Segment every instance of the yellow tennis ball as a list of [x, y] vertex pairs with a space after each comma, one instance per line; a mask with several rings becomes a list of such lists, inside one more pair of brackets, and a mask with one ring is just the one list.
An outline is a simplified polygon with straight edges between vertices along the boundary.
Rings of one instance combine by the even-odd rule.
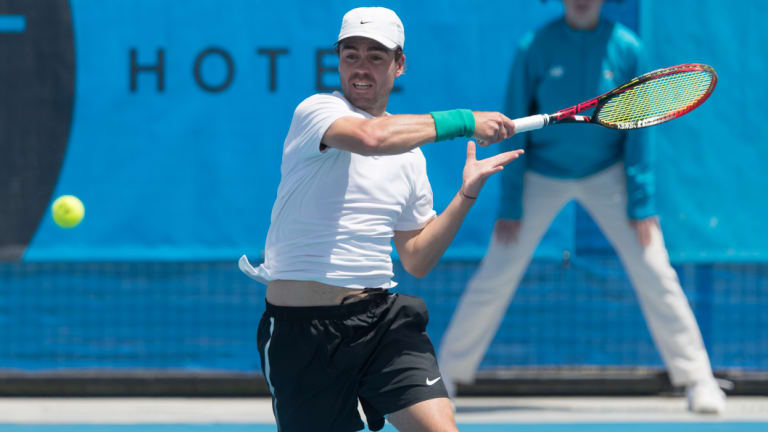
[[56, 199], [52, 205], [51, 210], [53, 218], [56, 224], [63, 228], [72, 228], [76, 226], [80, 223], [84, 216], [85, 211], [83, 203], [76, 197], [72, 195], [63, 195]]

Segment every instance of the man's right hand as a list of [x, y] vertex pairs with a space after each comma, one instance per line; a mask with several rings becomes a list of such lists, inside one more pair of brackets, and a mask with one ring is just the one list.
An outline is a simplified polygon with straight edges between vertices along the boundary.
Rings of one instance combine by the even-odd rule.
[[505, 140], [515, 134], [515, 129], [514, 122], [504, 115], [498, 112], [487, 112], [473, 111], [475, 122], [475, 129], [473, 137], [477, 139], [480, 146], [484, 146]]
[[518, 234], [522, 224], [522, 220], [502, 219], [498, 219], [495, 225], [494, 232], [496, 239], [503, 244], [507, 245], [518, 240]]

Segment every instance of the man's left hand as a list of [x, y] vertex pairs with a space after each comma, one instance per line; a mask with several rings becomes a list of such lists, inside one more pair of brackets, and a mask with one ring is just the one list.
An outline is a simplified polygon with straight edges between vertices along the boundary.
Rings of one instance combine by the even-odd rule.
[[515, 150], [498, 154], [481, 160], [476, 160], [476, 147], [474, 141], [469, 141], [467, 147], [467, 157], [463, 172], [462, 192], [466, 196], [474, 198], [478, 196], [483, 185], [489, 176], [502, 170], [503, 166], [511, 162], [522, 154], [524, 150]]
[[653, 226], [658, 227], [658, 220], [655, 216], [649, 218], [633, 220], [630, 220], [630, 223], [637, 233], [638, 240], [642, 247], [646, 247], [650, 244], [651, 240], [651, 233]]

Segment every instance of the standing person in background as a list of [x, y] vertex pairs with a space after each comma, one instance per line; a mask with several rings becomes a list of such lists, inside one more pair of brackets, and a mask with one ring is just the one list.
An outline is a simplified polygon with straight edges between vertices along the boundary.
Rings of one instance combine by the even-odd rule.
[[355, 431], [364, 428], [357, 409], [360, 400], [371, 430], [382, 429], [384, 414], [399, 431], [457, 431], [447, 392], [441, 380], [434, 350], [426, 333], [427, 311], [419, 298], [388, 292], [395, 286], [390, 255], [393, 241], [405, 270], [421, 278], [429, 272], [451, 242], [487, 178], [520, 155], [520, 149], [477, 161], [474, 142], [468, 142], [461, 186], [443, 213], [436, 215], [424, 157], [418, 146], [461, 136], [477, 138], [482, 143], [496, 143], [514, 134], [514, 123], [502, 114], [456, 110], [417, 115], [390, 115], [385, 112], [394, 81], [405, 69], [404, 28], [396, 13], [386, 8], [357, 8], [345, 14], [337, 42], [342, 93], [312, 95], [297, 106], [284, 145], [280, 182], [267, 236], [264, 263], [254, 269], [244, 255], [238, 264], [243, 272], [267, 285], [266, 308], [258, 329], [258, 344], [264, 374], [273, 397], [273, 408], [279, 431]]
[[[513, 148], [525, 148], [526, 156], [503, 172], [501, 209], [487, 254], [464, 292], [441, 343], [439, 362], [449, 394], [454, 395], [456, 382], [471, 382], [538, 243], [556, 215], [567, 202], [577, 199], [595, 220], [616, 250], [634, 286], [655, 343], [668, 369], [673, 384], [686, 387], [689, 410], [699, 413], [722, 413], [725, 408], [725, 396], [715, 380], [696, 320], [669, 260], [654, 208], [654, 177], [652, 153], [647, 130], [624, 132], [579, 125], [562, 125], [525, 134], [507, 142]], [[600, 18], [603, 0], [564, 0], [565, 15], [524, 38], [516, 55], [509, 80], [506, 114], [513, 118], [544, 112], [551, 112], [603, 93], [640, 74], [641, 45], [636, 35], [622, 25]]]

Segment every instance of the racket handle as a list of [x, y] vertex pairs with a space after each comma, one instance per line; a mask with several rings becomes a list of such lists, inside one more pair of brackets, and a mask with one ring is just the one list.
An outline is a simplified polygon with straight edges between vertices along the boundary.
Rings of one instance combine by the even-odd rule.
[[515, 127], [515, 133], [519, 133], [534, 130], [539, 129], [547, 125], [549, 121], [547, 116], [542, 114], [536, 115], [520, 118], [513, 120]]

